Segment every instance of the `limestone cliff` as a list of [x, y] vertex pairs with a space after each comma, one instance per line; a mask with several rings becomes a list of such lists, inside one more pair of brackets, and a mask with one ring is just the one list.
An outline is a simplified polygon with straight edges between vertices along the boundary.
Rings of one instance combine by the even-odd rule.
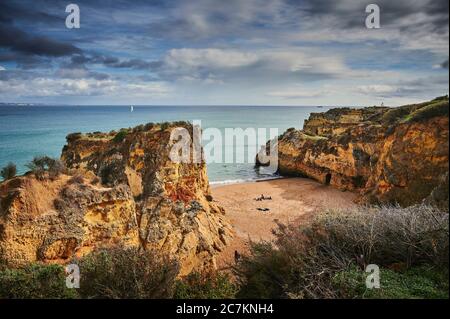
[[99, 247], [118, 245], [158, 249], [179, 259], [181, 266], [181, 276], [195, 269], [214, 267], [216, 254], [224, 248], [231, 235], [231, 229], [224, 215], [224, 211], [212, 201], [205, 163], [175, 163], [170, 160], [169, 155], [172, 144], [170, 140], [171, 129], [180, 126], [192, 131], [192, 125], [184, 123], [157, 125], [152, 124], [110, 133], [74, 134], [69, 135], [61, 157], [69, 172], [84, 178], [62, 175], [55, 179], [38, 180], [31, 174], [2, 183], [0, 187], [0, 257], [12, 265], [20, 265], [31, 261], [58, 262], [66, 261], [74, 256], [81, 256]]
[[[309, 177], [344, 190], [357, 191], [361, 193], [361, 199], [371, 202], [387, 202], [408, 205], [420, 202], [429, 196], [447, 178], [447, 190], [448, 188], [448, 138], [449, 134], [448, 97], [441, 97], [429, 102], [393, 108], [373, 107], [358, 109], [342, 108], [332, 109], [324, 113], [313, 113], [305, 122], [303, 130], [289, 129], [276, 140], [279, 154], [279, 174], [284, 175], [297, 175]], [[448, 202], [441, 194], [439, 201]]]

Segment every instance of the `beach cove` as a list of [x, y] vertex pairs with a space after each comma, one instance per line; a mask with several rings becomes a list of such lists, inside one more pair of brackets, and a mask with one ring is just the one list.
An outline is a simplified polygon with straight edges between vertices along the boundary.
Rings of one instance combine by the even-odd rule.
[[[215, 202], [224, 208], [228, 219], [233, 228], [234, 237], [231, 242], [218, 257], [217, 263], [218, 269], [225, 269], [234, 262], [235, 250], [240, 254], [248, 252], [248, 241], [268, 241], [274, 239], [272, 229], [277, 228], [277, 223], [288, 224], [295, 223], [299, 224], [306, 221], [320, 211], [335, 208], [349, 208], [357, 205], [353, 202], [357, 196], [354, 192], [344, 192], [327, 185], [321, 184], [313, 180], [305, 178], [282, 178], [272, 180], [224, 185], [213, 185], [211, 191]], [[262, 195], [272, 198], [267, 200], [258, 200]]]

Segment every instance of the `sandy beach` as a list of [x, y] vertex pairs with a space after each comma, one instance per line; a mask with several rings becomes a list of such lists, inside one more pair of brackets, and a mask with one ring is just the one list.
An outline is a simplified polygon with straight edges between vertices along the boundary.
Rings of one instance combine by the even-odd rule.
[[[326, 208], [343, 208], [355, 205], [353, 201], [356, 197], [355, 193], [341, 191], [306, 178], [287, 178], [274, 180], [211, 187], [214, 200], [226, 209], [226, 214], [234, 229], [234, 238], [231, 243], [219, 256], [217, 260], [218, 269], [226, 269], [227, 265], [234, 262], [234, 254], [236, 250], [242, 253], [248, 252], [248, 241], [271, 240], [273, 236], [271, 230], [276, 227], [275, 220], [284, 223], [301, 222], [305, 218], [311, 217], [320, 210]], [[265, 200], [255, 200], [263, 195], [267, 198], [272, 198]]]

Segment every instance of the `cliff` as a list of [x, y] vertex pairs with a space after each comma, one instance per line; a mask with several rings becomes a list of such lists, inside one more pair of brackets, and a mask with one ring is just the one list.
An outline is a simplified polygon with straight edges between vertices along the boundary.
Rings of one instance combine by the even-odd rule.
[[71, 176], [63, 174], [56, 178], [37, 179], [32, 173], [0, 184], [0, 257], [13, 266], [35, 261], [52, 262], [66, 262], [74, 256], [81, 256], [97, 248], [115, 245], [140, 247], [144, 249], [155, 248], [177, 258], [180, 262], [182, 276], [196, 269], [215, 267], [215, 255], [224, 248], [231, 236], [231, 228], [224, 215], [224, 210], [213, 202], [210, 192], [205, 163], [175, 163], [170, 160], [169, 153], [172, 146], [170, 139], [171, 129], [180, 126], [192, 131], [192, 126], [185, 122], [160, 125], [151, 124], [111, 133], [69, 134], [61, 158]]
[[406, 206], [428, 199], [433, 192], [433, 200], [442, 206], [447, 206], [449, 196], [436, 189], [448, 189], [448, 148], [449, 126], [448, 110], [449, 106], [448, 97], [442, 97], [428, 102], [395, 108], [375, 107], [357, 109], [343, 108], [332, 109], [324, 113], [312, 113], [309, 119], [305, 121], [303, 130], [290, 129], [280, 136], [276, 142], [279, 154], [279, 174], [289, 176], [306, 176], [325, 184], [329, 184], [342, 190], [356, 191], [361, 194], [361, 201], [376, 203], [396, 203]]

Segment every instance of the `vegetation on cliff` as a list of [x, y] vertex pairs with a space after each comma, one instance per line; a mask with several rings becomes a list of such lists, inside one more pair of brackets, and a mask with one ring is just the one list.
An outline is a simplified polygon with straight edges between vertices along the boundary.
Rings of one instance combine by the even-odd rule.
[[27, 164], [27, 166], [37, 179], [42, 180], [48, 177], [51, 179], [55, 179], [59, 177], [59, 175], [65, 172], [66, 168], [64, 163], [58, 159], [56, 159], [46, 156], [35, 156], [32, 161]]
[[231, 237], [231, 228], [226, 219], [223, 209], [213, 202], [211, 198], [205, 163], [176, 163], [170, 160], [169, 153], [171, 149], [171, 129], [181, 126], [191, 131], [193, 126], [185, 122], [150, 124], [108, 133], [97, 132], [84, 134], [76, 133], [69, 135], [60, 160], [44, 156], [35, 157], [28, 166], [31, 171], [23, 176], [12, 178], [0, 184], [0, 258], [6, 261], [10, 267], [17, 267], [36, 262], [55, 263], [65, 263], [74, 257], [81, 257], [101, 248], [121, 245], [128, 248], [139, 248], [143, 250], [157, 250], [169, 254], [178, 260], [180, 274], [187, 274], [195, 270], [212, 269], [215, 265], [215, 255], [223, 249]]
[[194, 272], [185, 278], [178, 278], [179, 265], [177, 261], [158, 251], [145, 251], [132, 248], [117, 247], [108, 249], [101, 249], [87, 255], [80, 259], [70, 261], [79, 265], [81, 275], [79, 288], [67, 288], [66, 283], [66, 275], [63, 265], [47, 265], [39, 263], [35, 263], [19, 268], [8, 268], [0, 265], [0, 299], [10, 298], [17, 299], [45, 299], [49, 298], [66, 299], [82, 298], [87, 299], [162, 299], [173, 298], [194, 299], [205, 298], [216, 299], [233, 298], [237, 288], [230, 282], [230, 278], [226, 275], [214, 272]]
[[[240, 281], [239, 297], [252, 298], [435, 298], [448, 298], [448, 273], [449, 235], [448, 214], [428, 206], [414, 206], [409, 208], [389, 207], [372, 208], [362, 207], [349, 211], [328, 211], [318, 215], [310, 224], [298, 226], [279, 225], [275, 242], [267, 242], [253, 243], [251, 254], [243, 258], [234, 269]], [[380, 280], [381, 289], [367, 289], [365, 284], [367, 275], [364, 270], [368, 264], [375, 264], [381, 268]]]
[[4, 179], [2, 180], [7, 180], [12, 178], [16, 176], [17, 170], [16, 165], [13, 163], [11, 162], [1, 169], [0, 174], [0, 176]]
[[[63, 266], [35, 264], [16, 269], [0, 269], [0, 298], [221, 298], [448, 298], [449, 215], [429, 206], [421, 205], [407, 208], [393, 207], [361, 207], [348, 211], [325, 211], [310, 222], [299, 226], [281, 224], [275, 232], [276, 238], [274, 242], [251, 243], [251, 254], [242, 257], [233, 268], [234, 281], [229, 275], [217, 272], [195, 272], [181, 278], [177, 277], [179, 262], [158, 251], [144, 251], [132, 248], [114, 248], [95, 251], [79, 259], [71, 260], [80, 266], [80, 289], [66, 289]], [[366, 284], [367, 274], [364, 269], [370, 264], [375, 264], [380, 267], [380, 288], [367, 289]]]

